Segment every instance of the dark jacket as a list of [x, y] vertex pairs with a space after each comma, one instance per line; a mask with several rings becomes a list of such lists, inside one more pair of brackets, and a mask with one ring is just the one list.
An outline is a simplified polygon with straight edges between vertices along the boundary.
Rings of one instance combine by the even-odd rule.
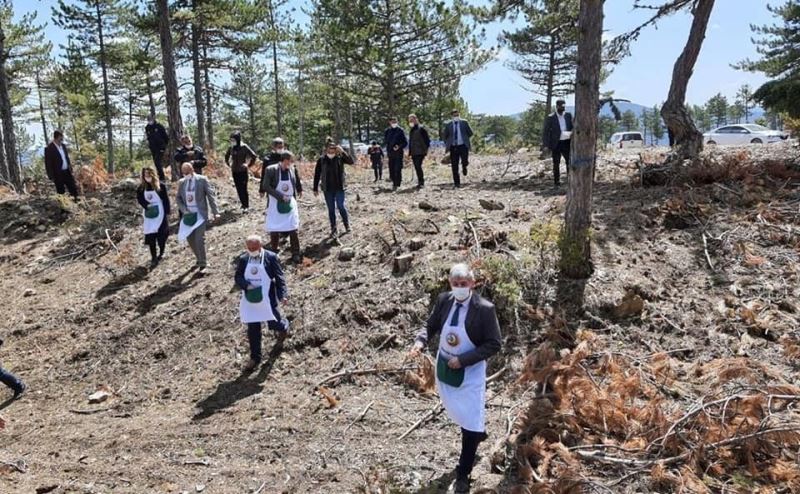
[[145, 131], [150, 151], [163, 151], [168, 148], [169, 138], [166, 130], [164, 126], [157, 122], [145, 125]]
[[318, 160], [315, 169], [313, 189], [316, 193], [318, 191], [320, 184], [323, 191], [330, 192], [334, 192], [344, 191], [346, 187], [346, 176], [344, 164], [354, 165], [354, 161], [345, 151], [331, 159], [324, 153]]
[[[267, 167], [263, 180], [266, 193], [280, 201], [283, 199], [283, 195], [277, 191], [277, 187], [280, 180], [280, 164], [275, 164]], [[297, 169], [295, 166], [291, 166], [288, 171], [290, 180], [292, 181], [294, 188], [294, 197], [297, 197], [298, 193], [302, 193], [302, 186], [299, 174]]]
[[[55, 143], [51, 141], [46, 147], [44, 155], [45, 167], [48, 178], [52, 180], [54, 179], [56, 172], [60, 171], [63, 165], [61, 156]], [[66, 146], [62, 144], [62, 148], [67, 161], [67, 169], [71, 171], [71, 161]]]
[[[464, 366], [472, 365], [481, 361], [486, 360], [499, 351], [501, 347], [501, 335], [494, 305], [477, 294], [473, 292], [469, 302], [469, 309], [465, 323], [467, 335], [476, 347], [475, 349], [458, 356], [460, 363]], [[427, 321], [426, 327], [420, 330], [417, 335], [416, 340], [426, 345], [430, 339], [440, 332], [452, 307], [455, 300], [451, 292], [447, 292], [439, 295], [433, 310]]]
[[370, 158], [372, 164], [380, 164], [382, 159], [384, 155], [383, 151], [381, 147], [376, 145], [377, 146], [371, 146], [368, 150], [368, 154]]
[[445, 142], [446, 149], [448, 149], [456, 145], [455, 138], [455, 124], [459, 124], [459, 129], [463, 142], [467, 149], [471, 148], [470, 138], [474, 134], [468, 122], [464, 120], [460, 120], [457, 122], [451, 120], [445, 126], [442, 137]]
[[[166, 186], [163, 182], [161, 182], [158, 194], [163, 204], [165, 222], [171, 211], [169, 197]], [[139, 187], [137, 190], [137, 200], [143, 209], [147, 209], [149, 204], [146, 200], [144, 194], [146, 190], [153, 190], [151, 185], [146, 185], [146, 188]]]
[[[402, 153], [404, 149], [408, 144], [405, 132], [400, 126], [394, 128], [390, 127], [385, 130], [384, 137], [384, 143], [388, 154], [398, 153]], [[393, 150], [394, 146], [398, 146], [398, 150]]]
[[430, 138], [427, 129], [422, 125], [412, 126], [409, 132], [409, 155], [414, 156], [427, 155], [430, 145]]
[[[543, 146], [544, 146], [552, 150], [557, 148], [561, 137], [561, 130], [557, 114], [554, 113], [547, 117], [543, 131]], [[573, 131], [573, 121], [572, 116], [569, 112], [565, 112], [564, 115], [567, 131]]]
[[207, 161], [204, 154], [202, 147], [196, 145], [191, 148], [185, 148], [184, 146], [180, 146], [175, 152], [174, 159], [179, 165], [188, 162], [192, 163], [196, 173], [202, 174], [202, 168], [206, 166]]
[[265, 182], [266, 171], [268, 167], [275, 164], [280, 163], [281, 159], [282, 152], [280, 153], [272, 150], [262, 156], [261, 161], [262, 162], [261, 177], [259, 192], [263, 193], [267, 193], [266, 186], [266, 180]]
[[246, 144], [242, 144], [235, 146], [231, 146], [226, 153], [225, 162], [230, 166], [233, 173], [237, 173], [248, 172], [248, 168], [245, 163], [249, 160], [251, 163], [255, 163], [257, 156], [255, 152]]
[[[288, 295], [287, 285], [286, 284], [282, 267], [276, 254], [268, 250], [264, 249], [264, 265], [267, 275], [271, 280], [271, 285], [269, 293], [269, 298], [272, 308], [278, 307], [278, 301], [286, 299]], [[242, 290], [246, 290], [248, 284], [245, 278], [245, 270], [249, 261], [249, 255], [246, 251], [238, 258], [237, 263], [234, 280], [236, 285]]]

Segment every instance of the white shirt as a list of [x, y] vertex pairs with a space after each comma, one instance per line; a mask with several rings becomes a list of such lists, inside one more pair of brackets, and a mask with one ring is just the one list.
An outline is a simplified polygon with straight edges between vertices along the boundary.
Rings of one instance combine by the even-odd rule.
[[68, 169], [68, 163], [63, 147], [60, 145], [56, 145], [58, 151], [61, 157], [62, 163], [62, 165], [61, 170], [64, 171]]
[[453, 304], [445, 322], [445, 326], [449, 326], [455, 310], [456, 310], [457, 304], [461, 304], [461, 307], [459, 311], [458, 323], [457, 326], [465, 325], [471, 299], [473, 295], [471, 293], [470, 297], [463, 301], [459, 301], [454, 299]]
[[562, 114], [556, 113], [559, 123], [561, 132], [560, 141], [569, 140], [571, 136], [571, 132], [567, 128], [566, 119], [565, 117], [566, 113]]

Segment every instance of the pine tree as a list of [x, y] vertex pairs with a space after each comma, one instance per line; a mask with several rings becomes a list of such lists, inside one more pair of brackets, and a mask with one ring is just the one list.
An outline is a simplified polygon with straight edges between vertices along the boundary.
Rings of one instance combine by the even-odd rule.
[[739, 89], [736, 95], [736, 99], [737, 103], [741, 106], [745, 123], [749, 123], [750, 115], [750, 111], [752, 108], [751, 104], [753, 96], [752, 89], [748, 84], [743, 84]]
[[[170, 30], [171, 21], [168, 0], [156, 0], [157, 14], [165, 90], [170, 139], [170, 146], [168, 150], [169, 157], [179, 144], [179, 140], [183, 132], [183, 123], [180, 110], [180, 102], [175, 65], [171, 29]], [[181, 174], [174, 160], [170, 160], [172, 168], [171, 179], [176, 182]]]
[[720, 126], [727, 123], [728, 115], [728, 103], [727, 98], [720, 93], [712, 97], [706, 104], [706, 110], [716, 126]]
[[654, 106], [652, 110], [651, 125], [651, 145], [657, 145], [665, 135], [665, 129], [663, 123], [662, 124], [661, 110], [658, 106]]
[[68, 4], [63, 0], [59, 0], [58, 6], [53, 8], [53, 19], [57, 26], [72, 32], [70, 39], [79, 45], [87, 59], [100, 68], [102, 77], [102, 93], [104, 104], [104, 113], [106, 136], [107, 169], [109, 173], [114, 173], [114, 153], [112, 120], [117, 110], [111, 102], [111, 90], [109, 84], [109, 74], [107, 45], [109, 39], [113, 39], [119, 34], [121, 27], [119, 19], [126, 7], [120, 0], [77, 0]]
[[639, 119], [635, 113], [631, 110], [627, 110], [622, 114], [622, 118], [620, 124], [625, 131], [631, 131], [638, 130], [639, 126]]

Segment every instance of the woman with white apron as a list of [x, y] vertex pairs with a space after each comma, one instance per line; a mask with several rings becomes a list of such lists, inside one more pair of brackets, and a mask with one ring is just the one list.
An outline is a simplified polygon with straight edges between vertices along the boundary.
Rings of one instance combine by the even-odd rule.
[[188, 212], [182, 216], [178, 232], [178, 239], [179, 243], [186, 243], [189, 235], [206, 221], [198, 211], [198, 205], [195, 191], [190, 188], [197, 184], [191, 180], [186, 183], [188, 188], [185, 195], [186, 208]]
[[[151, 267], [155, 267], [163, 257], [167, 238], [169, 233], [168, 222], [170, 211], [170, 202], [165, 184], [161, 183], [158, 178], [157, 173], [153, 167], [144, 167], [141, 172], [141, 182], [137, 190], [137, 200], [143, 209], [143, 221], [144, 243], [149, 247], [151, 255]], [[155, 247], [158, 246], [158, 253]]]
[[298, 205], [296, 197], [302, 197], [302, 187], [297, 169], [292, 167], [293, 154], [285, 150], [281, 155], [281, 160], [278, 164], [270, 165], [265, 171], [264, 189], [268, 196], [268, 203], [265, 220], [265, 230], [270, 236], [271, 250], [277, 253], [281, 234], [290, 236], [293, 261], [300, 262], [300, 249], [298, 232], [300, 224]]
[[476, 282], [472, 271], [466, 264], [457, 264], [451, 268], [449, 280], [452, 290], [440, 295], [424, 329], [418, 333], [411, 353], [416, 356], [437, 333], [441, 332], [436, 361], [436, 379], [438, 392], [448, 416], [462, 428], [462, 448], [457, 468], [454, 492], [458, 494], [468, 493], [470, 488], [469, 478], [473, 468], [479, 443], [486, 439], [485, 418], [486, 360], [499, 351], [501, 346], [499, 325], [493, 305], [472, 291]]
[[285, 302], [287, 296], [283, 272], [275, 254], [263, 249], [261, 238], [257, 236], [250, 236], [246, 242], [247, 251], [238, 258], [235, 276], [235, 283], [242, 291], [239, 305], [241, 322], [247, 325], [247, 332], [250, 349], [250, 359], [243, 369], [249, 372], [260, 364], [262, 357], [262, 325], [266, 323], [268, 328], [278, 332], [279, 341], [283, 340], [288, 331], [288, 322], [281, 315], [277, 305], [278, 300]]

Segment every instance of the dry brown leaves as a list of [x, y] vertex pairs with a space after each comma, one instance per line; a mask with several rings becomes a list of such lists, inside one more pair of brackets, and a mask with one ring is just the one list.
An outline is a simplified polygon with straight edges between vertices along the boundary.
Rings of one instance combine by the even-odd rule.
[[98, 156], [93, 161], [91, 166], [84, 165], [79, 167], [76, 176], [76, 180], [84, 192], [95, 192], [104, 188], [109, 184], [109, 176], [106, 170], [102, 157]]
[[403, 377], [403, 382], [409, 385], [421, 394], [428, 395], [433, 394], [435, 390], [435, 377], [433, 360], [427, 355], [420, 354], [414, 358], [419, 367], [413, 371], [406, 371]]

